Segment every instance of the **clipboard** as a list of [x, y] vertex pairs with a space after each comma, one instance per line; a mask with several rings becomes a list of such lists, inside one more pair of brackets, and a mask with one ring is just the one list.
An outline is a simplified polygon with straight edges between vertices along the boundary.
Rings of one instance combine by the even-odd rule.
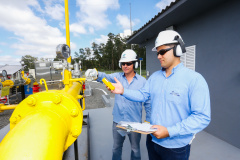
[[118, 123], [116, 127], [126, 130], [128, 131], [126, 132], [134, 132], [144, 134], [150, 134], [156, 131], [157, 131], [157, 129], [153, 129], [149, 127], [153, 126], [147, 123], [130, 122], [126, 122], [122, 121]]
[[[131, 130], [131, 132], [134, 132], [142, 134], [150, 134], [154, 132], [156, 131], [150, 131], [146, 132], [146, 131], [135, 130]], [[122, 127], [124, 126], [117, 125], [116, 127], [126, 130], [128, 130], [127, 127]]]

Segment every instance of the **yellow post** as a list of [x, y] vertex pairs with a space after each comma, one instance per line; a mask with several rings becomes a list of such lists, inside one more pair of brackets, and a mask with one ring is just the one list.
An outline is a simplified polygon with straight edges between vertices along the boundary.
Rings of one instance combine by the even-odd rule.
[[81, 107], [77, 100], [78, 94], [82, 88], [81, 84], [75, 81], [70, 89], [66, 93], [65, 90], [53, 90], [42, 92], [37, 93], [28, 97], [19, 104], [14, 111], [10, 119], [10, 130], [4, 138], [0, 144], [0, 159], [3, 160], [49, 160], [61, 160], [63, 153], [76, 139], [80, 134], [82, 129], [83, 115]]
[[65, 0], [65, 18], [66, 32], [66, 42], [70, 49], [70, 37], [69, 24], [69, 20], [68, 5], [68, 0]]
[[[68, 4], [68, 0], [65, 0], [65, 18], [66, 32], [66, 43], [69, 47], [70, 49], [70, 36], [69, 23], [69, 19]], [[67, 60], [68, 63], [71, 63], [71, 55]]]

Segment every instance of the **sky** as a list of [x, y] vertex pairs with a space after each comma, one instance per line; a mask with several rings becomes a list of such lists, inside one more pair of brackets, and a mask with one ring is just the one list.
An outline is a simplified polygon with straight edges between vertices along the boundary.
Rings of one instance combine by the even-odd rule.
[[[51, 59], [56, 57], [56, 46], [59, 44], [66, 44], [65, 8], [64, 4], [64, 0], [0, 0], [0, 65], [19, 65], [22, 56], [29, 55], [40, 58], [47, 58]], [[139, 29], [173, 1], [175, 0], [68, 0], [69, 10], [70, 43], [71, 54], [74, 58], [74, 52], [78, 52], [80, 48], [91, 47], [92, 41], [98, 44], [102, 43], [106, 43], [108, 33], [119, 34], [122, 36], [127, 36], [131, 34], [130, 25], [130, 7], [131, 9], [131, 16], [132, 30], [134, 31]]]

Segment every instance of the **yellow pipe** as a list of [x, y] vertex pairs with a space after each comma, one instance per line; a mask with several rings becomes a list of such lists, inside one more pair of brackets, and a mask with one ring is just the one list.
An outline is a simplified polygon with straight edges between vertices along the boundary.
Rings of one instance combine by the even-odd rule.
[[[40, 79], [40, 82], [41, 86], [43, 82], [44, 83], [46, 91], [48, 91], [47, 83], [46, 83], [45, 79], [41, 78], [43, 79]], [[34, 83], [36, 84], [35, 81]]]
[[25, 81], [26, 86], [27, 85], [31, 83], [31, 80], [29, 78], [25, 77], [24, 72], [25, 71], [20, 72], [22, 73], [22, 77]]
[[14, 82], [11, 80], [6, 80], [3, 82], [1, 82], [3, 87], [9, 86], [11, 89], [14, 85]]
[[69, 80], [71, 75], [71, 71], [70, 73], [66, 68], [64, 71], [64, 78], [63, 83], [65, 86], [65, 91], [67, 91], [70, 87], [70, 81]]
[[15, 109], [17, 105], [8, 105], [0, 104], [0, 112], [3, 112], [5, 110], [10, 110]]
[[18, 105], [14, 111], [10, 119], [10, 130], [4, 138], [0, 144], [0, 159], [3, 160], [47, 160], [61, 160], [63, 153], [76, 139], [80, 135], [82, 128], [83, 115], [81, 107], [77, 100], [77, 95], [82, 88], [82, 84], [75, 82], [69, 89], [67, 93], [65, 90], [50, 90], [47, 92], [40, 92], [33, 95], [29, 96]]
[[[69, 47], [70, 49], [70, 36], [69, 23], [69, 19], [68, 4], [68, 0], [65, 0], [65, 18], [66, 32], [66, 43]], [[68, 63], [71, 63], [71, 55], [67, 60]]]
[[76, 78], [68, 80], [71, 81], [76, 81], [74, 82], [79, 81], [86, 81], [86, 78]]
[[83, 104], [82, 102], [82, 110], [85, 110], [85, 98], [83, 96], [82, 100]]
[[68, 5], [68, 0], [65, 0], [65, 18], [66, 32], [66, 42], [70, 49], [70, 37], [69, 24], [69, 20]]
[[68, 88], [70, 89], [66, 92], [71, 95], [75, 98], [78, 99], [79, 94], [82, 89], [82, 85], [80, 83], [76, 82], [74, 82], [71, 88]]
[[26, 117], [15, 127], [7, 134], [2, 142], [0, 147], [1, 151], [0, 158], [2, 160], [26, 160], [24, 159], [33, 160], [43, 160], [47, 159], [52, 160], [58, 160], [62, 159], [62, 155], [64, 148], [65, 138], [67, 135], [67, 128], [64, 124], [62, 120], [54, 113], [47, 111], [43, 111], [35, 114], [30, 115]]

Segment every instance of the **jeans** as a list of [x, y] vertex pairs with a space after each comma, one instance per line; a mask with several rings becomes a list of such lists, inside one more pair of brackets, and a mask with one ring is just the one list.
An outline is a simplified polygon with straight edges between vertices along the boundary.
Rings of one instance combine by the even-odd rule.
[[[122, 151], [123, 143], [125, 139], [125, 136], [121, 136], [118, 132], [119, 128], [116, 127], [117, 123], [113, 122], [113, 129], [112, 127], [113, 135], [113, 142], [114, 140], [113, 146], [112, 153], [113, 151], [112, 160], [122, 160]], [[130, 132], [126, 135], [128, 135], [131, 146], [131, 160], [141, 160], [140, 145], [141, 134], [133, 132]]]
[[152, 139], [151, 135], [147, 135], [147, 141], [146, 143], [148, 152], [149, 160], [187, 160], [189, 159], [190, 151], [190, 146], [189, 144], [183, 147], [179, 148], [166, 148], [159, 145], [153, 142]]

